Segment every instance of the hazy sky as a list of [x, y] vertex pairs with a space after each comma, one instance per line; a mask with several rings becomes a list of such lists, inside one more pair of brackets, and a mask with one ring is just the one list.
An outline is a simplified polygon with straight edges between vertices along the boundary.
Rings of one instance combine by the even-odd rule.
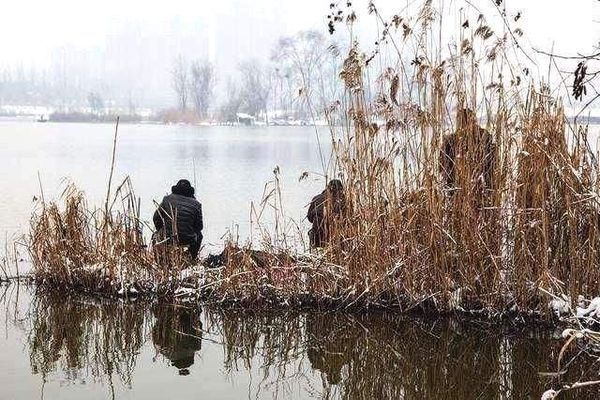
[[[288, 33], [311, 27], [325, 28], [325, 18], [330, 0], [179, 0], [159, 1], [137, 0], [106, 0], [100, 1], [78, 0], [3, 0], [0, 9], [0, 57], [4, 62], [11, 59], [40, 60], [47, 56], [51, 48], [67, 45], [73, 45], [78, 47], [101, 46], [109, 35], [122, 30], [129, 24], [140, 24], [151, 29], [163, 29], [178, 18], [192, 19], [196, 17], [214, 16], [217, 20], [237, 12], [241, 7], [247, 15], [263, 16], [283, 25]], [[567, 51], [581, 49], [597, 41], [599, 36], [600, 26], [596, 21], [600, 20], [600, 2], [596, 0], [506, 0], [509, 9], [523, 9], [523, 24], [527, 34], [535, 45], [549, 47], [555, 40], [557, 48]], [[386, 15], [405, 6], [407, 0], [381, 0], [376, 2]], [[493, 0], [471, 0], [475, 6], [488, 9]], [[354, 6], [361, 11], [366, 9], [369, 0], [353, 0]], [[454, 0], [446, 0], [445, 4], [450, 7], [463, 2]]]
[[324, 26], [324, 19], [328, 9], [328, 2], [321, 0], [288, 1], [276, 0], [219, 0], [215, 1], [199, 0], [179, 0], [159, 1], [137, 0], [107, 0], [99, 1], [77, 0], [5, 0], [0, 8], [0, 46], [2, 59], [15, 58], [30, 60], [47, 56], [49, 49], [65, 45], [73, 45], [78, 47], [101, 46], [109, 35], [117, 33], [131, 24], [146, 26], [150, 30], [164, 30], [172, 23], [180, 19], [191, 20], [195, 18], [209, 19], [213, 17], [217, 20], [238, 12], [241, 7], [248, 16], [264, 16], [275, 21], [281, 19], [283, 24], [290, 33], [308, 27]]
[[[253, 57], [264, 60], [268, 58], [273, 45], [280, 36], [293, 34], [299, 30], [316, 29], [327, 32], [327, 16], [331, 1], [345, 5], [347, 0], [175, 0], [161, 1], [139, 0], [1, 0], [0, 5], [0, 67], [14, 68], [21, 65], [24, 70], [49, 71], [55, 78], [62, 67], [72, 81], [88, 83], [82, 90], [99, 90], [107, 97], [131, 97], [136, 103], [162, 107], [173, 103], [174, 95], [170, 87], [170, 72], [174, 58], [182, 53], [188, 59], [207, 57], [217, 65], [220, 85], [224, 85], [241, 61]], [[566, 54], [590, 51], [600, 38], [600, 0], [504, 0], [509, 17], [522, 12], [519, 25], [526, 34], [521, 43], [549, 51], [553, 45], [556, 53]], [[490, 21], [495, 17], [498, 30], [498, 12], [494, 5], [497, 0], [433, 0], [434, 4], [443, 6], [443, 20], [449, 27], [447, 35], [461, 31], [455, 20], [461, 13], [461, 8], [480, 9]], [[375, 17], [367, 15], [369, 0], [351, 0], [353, 7], [359, 14], [357, 29], [364, 51], [369, 52], [377, 33]], [[383, 17], [419, 6], [425, 0], [374, 0]], [[538, 71], [545, 71], [548, 59], [538, 55]]]

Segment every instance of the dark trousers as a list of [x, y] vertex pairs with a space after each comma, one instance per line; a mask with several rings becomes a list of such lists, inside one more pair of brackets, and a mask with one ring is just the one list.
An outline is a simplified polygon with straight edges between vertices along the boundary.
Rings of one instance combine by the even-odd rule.
[[192, 261], [196, 260], [200, 249], [203, 237], [201, 234], [197, 237], [178, 241], [173, 238], [169, 238], [168, 240], [160, 240], [161, 235], [160, 233], [153, 236], [152, 241], [155, 246], [159, 242], [160, 246], [155, 248], [160, 252], [159, 248], [166, 246], [183, 246], [187, 247], [189, 256]]
[[308, 232], [310, 248], [313, 249], [324, 247], [326, 240], [325, 235], [322, 228], [318, 226], [313, 225], [313, 228], [308, 231], [310, 232]]
[[191, 259], [194, 261], [196, 260], [201, 246], [201, 240], [202, 239], [191, 242], [188, 246], [188, 250], [190, 254]]

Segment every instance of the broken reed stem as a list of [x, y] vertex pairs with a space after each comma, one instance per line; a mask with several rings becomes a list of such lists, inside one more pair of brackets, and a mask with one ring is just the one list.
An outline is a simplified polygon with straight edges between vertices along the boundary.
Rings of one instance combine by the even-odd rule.
[[13, 242], [13, 253], [15, 269], [17, 279], [19, 279], [20, 275], [18, 261], [17, 246], [16, 248], [17, 244], [16, 242]]
[[105, 212], [107, 216], [110, 210], [109, 209], [109, 202], [113, 176], [115, 163], [116, 159], [116, 153], [117, 141], [119, 121], [120, 116], [117, 116], [116, 124], [115, 127], [113, 143], [112, 150], [111, 164], [108, 182], [107, 193], [105, 205]]

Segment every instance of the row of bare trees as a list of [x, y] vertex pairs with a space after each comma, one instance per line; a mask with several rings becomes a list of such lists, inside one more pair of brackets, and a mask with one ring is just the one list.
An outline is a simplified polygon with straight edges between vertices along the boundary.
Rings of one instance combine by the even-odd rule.
[[208, 118], [210, 109], [222, 121], [235, 121], [238, 113], [246, 113], [269, 123], [269, 115], [281, 118], [308, 119], [322, 114], [328, 104], [338, 98], [342, 88], [338, 75], [341, 68], [338, 46], [316, 31], [302, 31], [292, 36], [280, 38], [274, 46], [269, 60], [248, 59], [239, 64], [234, 74], [227, 76], [220, 86], [220, 103], [215, 105], [217, 76], [215, 66], [207, 60], [200, 60], [189, 63], [180, 55], [174, 62], [172, 72], [172, 87], [177, 97], [179, 112], [187, 112], [191, 102], [199, 118], [204, 119]]
[[171, 72], [172, 80], [172, 86], [177, 96], [179, 110], [184, 113], [188, 111], [188, 105], [190, 98], [195, 111], [200, 118], [206, 118], [210, 107], [216, 82], [216, 77], [214, 65], [206, 59], [196, 60], [188, 64], [183, 56], [180, 55], [175, 61]]

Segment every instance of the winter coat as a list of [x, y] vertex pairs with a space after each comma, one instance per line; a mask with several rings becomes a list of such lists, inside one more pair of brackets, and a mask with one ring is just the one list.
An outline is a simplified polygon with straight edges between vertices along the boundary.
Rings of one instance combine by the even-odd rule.
[[312, 228], [309, 232], [310, 245], [314, 248], [319, 247], [323, 247], [329, 238], [331, 227], [331, 218], [339, 217], [345, 212], [345, 199], [343, 195], [333, 198], [326, 190], [313, 198], [310, 204], [307, 214], [307, 218], [312, 224]]
[[164, 197], [159, 207], [154, 214], [153, 221], [157, 231], [162, 234], [167, 238], [172, 238], [181, 244], [187, 244], [201, 241], [202, 237], [203, 224], [202, 205], [194, 198], [175, 194], [171, 194]]

